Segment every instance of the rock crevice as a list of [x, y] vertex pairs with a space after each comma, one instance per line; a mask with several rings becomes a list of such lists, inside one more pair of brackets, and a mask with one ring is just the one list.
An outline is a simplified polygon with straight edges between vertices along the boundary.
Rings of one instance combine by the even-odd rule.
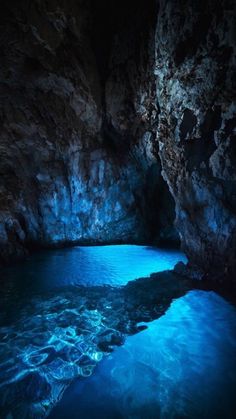
[[217, 277], [222, 278], [226, 275], [232, 279], [236, 265], [236, 214], [235, 199], [236, 181], [235, 116], [236, 109], [235, 70], [235, 3], [228, 1], [218, 2], [212, 1], [198, 2], [175, 0], [169, 3], [161, 0], [156, 31], [156, 64], [157, 96], [161, 111], [157, 131], [160, 144], [160, 154], [164, 176], [174, 197], [176, 206], [176, 225], [181, 237], [182, 246], [189, 258], [191, 267], [202, 272], [202, 276]]

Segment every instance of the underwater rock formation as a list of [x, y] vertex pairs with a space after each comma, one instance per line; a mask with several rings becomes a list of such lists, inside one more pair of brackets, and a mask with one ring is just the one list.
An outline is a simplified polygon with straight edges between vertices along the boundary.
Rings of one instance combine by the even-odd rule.
[[235, 9], [235, 1], [203, 1], [177, 0], [166, 2], [161, 0], [156, 31], [156, 59], [157, 97], [160, 108], [159, 122], [157, 132], [164, 176], [174, 197], [176, 206], [176, 225], [179, 232], [184, 250], [189, 258], [191, 267], [196, 268], [200, 277], [208, 273], [209, 277], [218, 277], [229, 276], [232, 280], [236, 265], [236, 101], [235, 66], [236, 62]]
[[173, 301], [188, 292], [191, 286], [190, 281], [179, 279], [175, 274], [168, 272], [159, 274], [154, 274], [150, 277], [132, 281], [123, 287], [82, 286], [60, 289], [55, 297], [55, 289], [43, 297], [39, 296], [18, 306], [18, 314], [17, 319], [9, 317], [3, 309], [4, 304], [0, 304], [0, 337], [4, 344], [0, 346], [0, 405], [1, 417], [26, 418], [45, 418], [62, 396], [66, 388], [71, 384], [72, 380], [91, 376], [96, 366], [103, 358], [105, 353], [112, 352], [116, 346], [121, 346], [126, 338], [148, 327], [138, 323], [147, 322], [162, 316]]

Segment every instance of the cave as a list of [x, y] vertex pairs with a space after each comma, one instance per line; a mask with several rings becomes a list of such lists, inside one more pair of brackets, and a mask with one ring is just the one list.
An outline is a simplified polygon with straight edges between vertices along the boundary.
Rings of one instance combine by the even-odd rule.
[[[37, 247], [78, 243], [131, 243], [162, 242], [177, 243], [179, 238], [174, 226], [174, 201], [161, 174], [161, 166], [156, 138], [156, 117], [159, 111], [155, 102], [154, 53], [154, 28], [156, 8], [155, 1], [146, 7], [143, 2], [132, 3], [127, 7], [126, 2], [93, 1], [90, 5], [76, 4], [60, 5], [59, 12], [53, 3], [28, 6], [27, 2], [22, 2], [21, 7], [12, 3], [6, 9], [3, 21], [5, 25], [8, 42], [2, 43], [4, 64], [2, 69], [4, 106], [3, 111], [4, 125], [2, 135], [5, 158], [1, 160], [2, 189], [1, 214], [1, 257], [3, 261], [22, 256], [30, 249]], [[13, 43], [18, 29], [23, 32], [22, 43], [15, 45], [15, 52], [9, 54], [8, 43]], [[28, 16], [29, 31], [25, 37], [24, 16]], [[45, 33], [48, 44], [43, 46], [41, 42], [41, 31]], [[130, 31], [130, 19], [134, 20], [134, 27]], [[22, 22], [15, 28], [16, 19]], [[50, 17], [56, 13], [56, 21]], [[106, 10], [109, 17], [105, 23]], [[14, 84], [14, 91], [8, 92]], [[143, 16], [146, 23], [143, 29]], [[145, 17], [141, 14], [145, 8]]]
[[236, 339], [236, 83], [235, 75], [236, 55], [236, 8], [234, 0], [135, 0], [2, 0], [0, 19], [0, 269], [0, 419], [70, 418], [103, 419], [233, 418], [235, 413], [236, 367], [235, 345]]

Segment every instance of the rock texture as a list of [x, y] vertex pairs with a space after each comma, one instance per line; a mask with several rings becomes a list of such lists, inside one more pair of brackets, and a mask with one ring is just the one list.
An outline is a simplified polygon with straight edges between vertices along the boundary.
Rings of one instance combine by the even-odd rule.
[[235, 2], [226, 0], [221, 2], [210, 1], [174, 0], [170, 2], [161, 0], [156, 31], [156, 63], [157, 97], [161, 112], [157, 130], [164, 177], [167, 181], [176, 203], [176, 225], [181, 237], [183, 248], [189, 258], [190, 268], [198, 272], [197, 277], [207, 276], [222, 278], [226, 276], [232, 279], [236, 269], [236, 108], [235, 49], [236, 41]]
[[174, 207], [168, 188], [161, 175], [161, 165], [158, 153], [158, 143], [156, 137], [158, 121], [159, 107], [156, 97], [156, 82], [154, 73], [155, 57], [155, 31], [157, 8], [155, 1], [150, 1], [148, 6], [144, 0], [136, 1], [131, 0], [129, 2], [122, 0], [117, 10], [113, 3], [108, 1], [110, 8], [109, 12], [114, 19], [110, 37], [112, 40], [109, 61], [108, 72], [105, 84], [105, 118], [103, 127], [107, 142], [121, 155], [128, 155], [129, 160], [134, 162], [137, 171], [144, 180], [143, 188], [136, 189], [137, 202], [147, 222], [147, 229], [152, 231], [152, 237], [156, 238], [158, 242], [170, 242], [175, 244], [179, 241], [179, 237], [173, 225], [173, 221], [175, 216]]
[[[164, 189], [166, 198], [168, 193], [161, 180], [159, 159], [153, 144], [156, 110], [153, 100], [155, 93], [152, 67], [154, 63], [154, 28], [153, 9], [147, 9], [144, 17], [138, 8], [137, 15], [132, 17], [132, 10], [125, 7], [125, 3], [113, 13], [110, 24], [104, 27], [103, 10], [110, 6], [108, 1], [97, 2], [80, 0], [58, 1], [35, 0], [31, 2], [4, 0], [1, 11], [0, 121], [0, 260], [9, 260], [13, 256], [22, 256], [30, 245], [49, 245], [73, 242], [88, 242], [142, 241], [159, 236], [174, 236], [170, 227], [173, 215], [173, 204], [168, 204], [170, 210], [162, 221], [157, 210], [160, 192]], [[147, 24], [141, 30], [142, 17]], [[139, 30], [139, 37], [135, 39], [135, 30]], [[131, 17], [134, 28], [129, 25]], [[122, 19], [117, 19], [117, 13]], [[134, 41], [136, 48], [133, 52]]]
[[192, 270], [197, 277], [232, 277], [236, 267], [236, 151], [235, 126], [236, 122], [235, 87], [235, 2], [228, 0], [217, 2], [213, 0], [133, 1], [61, 0], [57, 1], [35, 0], [31, 2], [6, 0], [1, 8], [0, 129], [0, 259], [5, 260], [25, 253], [27, 247], [34, 245], [49, 245], [79, 241], [88, 243], [164, 239], [178, 240], [172, 225], [174, 210], [168, 189], [161, 176], [161, 171], [175, 200], [176, 226], [180, 234], [183, 248], [189, 259], [188, 275]]

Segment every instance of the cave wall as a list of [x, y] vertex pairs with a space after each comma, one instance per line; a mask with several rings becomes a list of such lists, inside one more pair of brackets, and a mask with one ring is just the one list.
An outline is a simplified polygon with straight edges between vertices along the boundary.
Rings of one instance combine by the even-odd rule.
[[0, 260], [24, 254], [28, 246], [67, 243], [143, 242], [157, 239], [177, 241], [178, 235], [173, 227], [174, 207], [170, 197], [169, 190], [175, 200], [176, 226], [193, 272], [197, 272], [198, 276], [232, 276], [236, 266], [236, 163], [235, 128], [236, 121], [235, 88], [235, 6], [233, 1], [225, 0], [221, 2], [184, 0], [136, 1], [35, 0], [31, 2], [10, 0], [2, 2], [0, 46], [1, 55], [0, 82]]
[[[88, 11], [80, 6], [84, 2], [59, 2], [58, 7], [52, 2], [21, 2], [6, 4], [1, 20], [4, 31], [1, 31], [1, 55], [3, 59], [1, 67], [1, 161], [1, 239], [2, 257], [17, 253], [21, 254], [27, 241], [47, 243], [63, 240], [73, 239], [80, 236], [81, 224], [91, 222], [86, 217], [86, 210], [92, 205], [84, 180], [88, 174], [89, 158], [96, 160], [96, 153], [101, 152], [95, 139], [101, 124], [101, 117], [98, 105], [99, 98], [98, 83], [96, 79], [96, 71], [92, 71], [94, 58], [87, 38], [84, 33], [89, 21]], [[104, 175], [101, 164], [100, 173], [100, 178]], [[95, 183], [92, 176], [91, 185]], [[79, 19], [74, 18], [79, 15]]]
[[112, 22], [111, 32], [115, 34], [112, 38], [109, 60], [108, 72], [105, 83], [105, 119], [103, 127], [108, 143], [114, 147], [117, 152], [123, 155], [127, 153], [129, 160], [134, 163], [143, 180], [142, 187], [136, 190], [136, 202], [144, 215], [147, 224], [146, 228], [151, 233], [150, 237], [158, 244], [179, 244], [179, 236], [173, 224], [175, 216], [174, 202], [172, 201], [168, 187], [161, 174], [161, 164], [158, 152], [158, 142], [156, 136], [158, 123], [159, 107], [156, 97], [156, 81], [154, 73], [155, 59], [155, 29], [158, 10], [157, 2], [151, 0], [148, 4], [143, 0], [136, 1], [130, 0], [129, 2], [121, 0], [117, 11], [113, 2], [107, 1], [110, 6], [109, 13], [115, 17]]
[[[76, 242], [86, 243], [125, 242], [142, 242], [158, 237], [177, 238], [171, 226], [173, 217], [173, 203], [168, 201], [169, 194], [160, 175], [160, 162], [154, 143], [155, 120], [156, 112], [153, 68], [154, 62], [154, 6], [147, 8], [144, 1], [139, 1], [136, 15], [121, 1], [120, 7], [108, 1], [61, 0], [57, 1], [35, 0], [30, 2], [10, 0], [1, 4], [1, 25], [0, 46], [1, 56], [0, 79], [0, 155], [0, 261], [24, 255], [28, 247]], [[159, 192], [165, 196], [168, 208], [164, 217], [158, 216]], [[105, 15], [101, 16], [109, 7], [109, 17], [104, 24]], [[140, 36], [135, 39], [136, 31]]]
[[232, 278], [236, 265], [236, 108], [235, 48], [236, 42], [235, 2], [228, 0], [217, 2], [213, 0], [205, 1], [175, 0], [168, 2], [161, 0], [156, 30], [156, 59], [155, 70], [157, 86], [157, 98], [160, 108], [160, 112], [157, 133], [164, 176], [174, 197], [176, 206], [176, 225], [180, 235], [183, 248], [188, 256], [193, 274], [195, 270], [198, 277], [204, 276], [221, 278], [226, 275]]

